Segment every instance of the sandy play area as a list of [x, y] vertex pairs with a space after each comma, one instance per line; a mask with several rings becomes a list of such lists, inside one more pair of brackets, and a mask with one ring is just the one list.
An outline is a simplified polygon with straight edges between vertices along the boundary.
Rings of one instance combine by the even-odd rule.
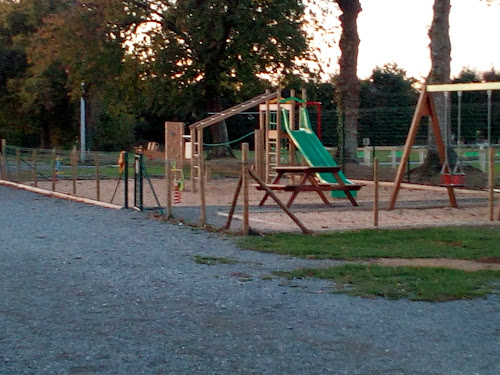
[[[383, 228], [456, 225], [466, 224], [483, 225], [489, 224], [488, 191], [455, 189], [460, 209], [450, 208], [446, 188], [417, 185], [403, 184], [399, 194], [396, 209], [391, 211], [386, 210], [392, 189], [392, 183], [382, 182], [379, 189], [380, 197], [379, 226]], [[330, 198], [330, 205], [325, 205], [315, 191], [300, 193], [290, 208], [308, 229], [315, 231], [324, 231], [369, 228], [373, 228], [374, 217], [373, 208], [374, 195], [373, 182], [360, 180], [355, 182], [366, 185], [357, 193], [358, 207], [353, 207], [347, 199]], [[298, 227], [272, 199], [268, 199], [263, 207], [257, 206], [264, 193], [252, 187], [249, 192], [250, 204], [250, 227], [257, 232], [300, 231]], [[206, 185], [207, 223], [219, 228], [225, 224], [238, 179], [228, 177], [209, 180]], [[181, 192], [181, 202], [173, 205], [174, 218], [183, 222], [198, 223], [200, 212], [199, 208], [200, 194], [193, 191], [190, 181], [187, 180], [185, 190]], [[117, 186], [117, 180], [100, 180], [100, 200], [109, 203], [116, 189], [114, 204], [122, 205], [124, 200], [123, 181]], [[96, 199], [96, 182], [92, 180], [78, 180], [77, 185], [77, 196]], [[153, 179], [152, 183], [161, 205], [166, 204], [166, 191], [164, 179]], [[148, 207], [157, 206], [149, 184], [145, 180], [144, 191], [144, 204]], [[233, 232], [241, 229], [241, 206], [242, 198], [240, 197], [231, 227]], [[61, 180], [56, 183], [56, 192], [72, 193], [72, 180]], [[129, 205], [133, 206], [133, 181], [129, 180]], [[278, 197], [286, 203], [291, 193], [287, 192], [277, 192]], [[37, 184], [40, 188], [51, 189], [51, 183], [46, 182]], [[498, 214], [498, 204], [495, 204], [495, 219]]]

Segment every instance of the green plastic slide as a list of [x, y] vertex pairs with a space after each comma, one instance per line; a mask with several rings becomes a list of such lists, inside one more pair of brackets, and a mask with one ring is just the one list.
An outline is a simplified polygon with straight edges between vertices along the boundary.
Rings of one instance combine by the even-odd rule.
[[[312, 129], [307, 109], [300, 107], [299, 130], [290, 130], [288, 110], [282, 109], [283, 124], [285, 129], [297, 148], [310, 166], [338, 166], [330, 154], [318, 138]], [[317, 176], [322, 183], [336, 183], [334, 176], [330, 173], [318, 173]], [[332, 191], [331, 196], [335, 198], [345, 197], [344, 191]], [[338, 173], [345, 184], [354, 184], [346, 178], [342, 171]], [[351, 194], [355, 197], [357, 192], [352, 190]]]

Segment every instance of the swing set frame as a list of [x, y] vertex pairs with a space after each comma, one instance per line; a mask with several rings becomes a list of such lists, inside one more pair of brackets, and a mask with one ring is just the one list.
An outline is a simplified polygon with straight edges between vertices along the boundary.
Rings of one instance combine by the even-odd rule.
[[458, 204], [455, 195], [454, 188], [462, 185], [453, 183], [454, 175], [447, 162], [446, 152], [446, 145], [444, 143], [432, 93], [439, 92], [487, 91], [496, 90], [500, 90], [500, 82], [486, 82], [482, 83], [437, 84], [429, 85], [425, 85], [421, 91], [415, 112], [413, 116], [403, 153], [394, 182], [393, 189], [387, 210], [394, 210], [398, 195], [410, 155], [418, 130], [422, 117], [426, 116], [431, 119], [431, 127], [436, 143], [439, 157], [442, 167], [442, 175], [450, 177], [450, 183], [442, 184], [446, 188], [451, 207], [458, 208]]

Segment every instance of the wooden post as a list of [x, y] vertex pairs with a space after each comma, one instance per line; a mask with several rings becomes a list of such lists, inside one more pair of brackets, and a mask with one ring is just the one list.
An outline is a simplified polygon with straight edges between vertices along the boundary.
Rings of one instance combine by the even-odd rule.
[[313, 234], [313, 232], [303, 225], [296, 215], [291, 211], [289, 209], [276, 195], [265, 183], [265, 182], [258, 177], [251, 169], [248, 169], [248, 172], [250, 175], [266, 192], [291, 219], [300, 227], [304, 234]]
[[75, 145], [72, 150], [71, 157], [72, 176], [73, 194], [75, 194], [76, 196], [77, 190], [76, 184], [77, 178], [77, 173], [78, 153], [77, 148]]
[[7, 180], [8, 180], [6, 165], [5, 161], [6, 145], [6, 141], [5, 139], [1, 139], [0, 142], [0, 151], [1, 149], [0, 158], [0, 174], [2, 179]]
[[100, 201], [100, 166], [99, 164], [100, 162], [98, 153], [96, 153], [95, 158], [96, 176], [96, 195], [97, 201]]
[[[255, 161], [256, 173], [261, 179], [265, 179], [265, 166], [264, 135], [264, 131], [261, 127], [261, 129], [255, 129]], [[263, 113], [261, 110], [259, 115], [261, 118]]]
[[379, 225], [379, 161], [377, 157], [375, 157], [373, 161], [373, 169], [374, 191], [374, 202], [373, 206], [374, 220], [374, 225], [377, 229]]
[[20, 183], [21, 181], [21, 168], [20, 161], [21, 163], [20, 153], [20, 149], [18, 148], [16, 148], [16, 156], [17, 174], [17, 182]]
[[277, 99], [276, 106], [276, 132], [277, 136], [276, 149], [276, 166], [280, 166], [282, 164], [281, 161], [281, 151], [282, 127], [281, 122], [282, 124], [281, 117], [281, 89], [278, 89]]
[[[424, 86], [421, 92], [412, 120], [397, 173], [394, 183], [392, 192], [388, 207], [389, 211], [394, 209], [399, 191], [410, 156], [422, 116], [427, 116], [431, 117], [431, 128], [434, 134], [438, 152], [441, 163], [444, 164], [445, 160], [445, 148], [439, 125], [439, 121], [436, 112], [434, 102], [427, 90], [425, 86]], [[455, 208], [458, 208], [458, 206], [454, 192], [453, 187], [447, 187], [447, 189], [450, 205]]]
[[37, 154], [36, 149], [33, 149], [32, 154], [33, 172], [33, 176], [34, 186], [37, 187], [38, 185], [38, 178], [37, 159]]
[[230, 208], [225, 226], [224, 225], [223, 229], [229, 229], [231, 224], [234, 213], [237, 203], [240, 192], [242, 185], [242, 181], [243, 177], [244, 176], [240, 175], [237, 185]]
[[198, 182], [199, 180], [200, 194], [200, 226], [205, 228], [206, 224], [206, 211], [205, 190], [204, 167], [203, 144], [203, 130], [201, 127], [198, 131], [198, 161], [199, 177]]
[[57, 158], [56, 151], [57, 150], [53, 149], [52, 154], [52, 191], [56, 191], [57, 174], [56, 171], [56, 160]]
[[123, 174], [124, 182], [124, 208], [128, 208], [129, 207], [128, 200], [128, 183], [129, 171], [128, 156], [129, 156], [127, 151], [125, 151], [124, 154], [124, 170]]
[[166, 208], [167, 208], [166, 212], [167, 218], [171, 218], [173, 217], [172, 206], [172, 168], [171, 161], [167, 158], [165, 158], [165, 173], [166, 179], [165, 177], [166, 183]]
[[194, 129], [190, 129], [191, 141], [191, 153], [190, 166], [191, 166], [190, 170], [190, 174], [192, 190], [193, 193], [197, 191], [196, 181], [195, 170], [197, 167], [196, 162], [197, 164], [197, 160], [195, 160], [198, 150], [197, 131]]
[[[292, 99], [290, 103], [289, 122], [292, 131], [297, 129], [297, 127], [295, 119], [295, 112], [296, 114], [295, 107], [295, 101], [296, 100]], [[294, 143], [290, 138], [288, 142], [289, 146], [288, 153], [289, 151], [288, 160], [288, 161], [290, 165], [295, 165], [295, 145]], [[289, 95], [293, 98], [296, 96], [296, 92], [292, 89]], [[292, 183], [295, 183], [295, 179], [292, 174]], [[286, 132], [284, 134], [288, 135]]]
[[489, 189], [489, 221], [494, 221], [494, 164], [495, 150], [493, 147], [489, 147], [489, 171], [488, 175]]
[[[272, 174], [271, 162], [270, 149], [271, 151], [270, 132], [270, 104], [269, 99], [267, 102], [266, 100], [265, 122], [266, 145], [265, 147], [266, 149], [266, 166], [265, 179], [264, 179], [266, 182], [270, 180], [271, 172]], [[266, 94], [268, 91], [270, 90], [266, 90]]]
[[249, 147], [248, 143], [242, 143], [242, 164], [241, 173], [242, 177], [243, 197], [243, 234], [248, 236], [249, 230], [249, 198], [248, 169], [248, 157]]

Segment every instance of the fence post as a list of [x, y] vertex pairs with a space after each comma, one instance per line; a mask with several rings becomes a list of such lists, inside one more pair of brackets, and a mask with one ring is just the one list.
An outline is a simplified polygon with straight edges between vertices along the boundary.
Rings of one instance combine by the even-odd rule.
[[128, 174], [128, 170], [129, 166], [128, 163], [128, 153], [129, 152], [125, 151], [124, 156], [124, 172], [123, 176], [124, 180], [124, 208], [129, 208], [128, 199], [128, 178], [129, 178]]
[[38, 185], [38, 179], [37, 160], [37, 154], [36, 149], [33, 149], [32, 154], [33, 172], [34, 187], [37, 187]]
[[97, 201], [100, 201], [100, 167], [99, 162], [100, 162], [98, 153], [96, 153], [95, 158], [96, 176], [96, 195]]
[[204, 176], [205, 172], [204, 171], [205, 165], [203, 153], [203, 129], [197, 129], [197, 133], [199, 145], [198, 156], [198, 170], [200, 193], [200, 226], [204, 228], [206, 225], [206, 207], [205, 184], [205, 180]]
[[377, 157], [375, 157], [373, 163], [373, 168], [374, 190], [374, 202], [373, 207], [374, 221], [374, 225], [377, 229], [379, 225], [379, 161]]
[[5, 161], [6, 145], [6, 140], [1, 138], [0, 143], [0, 174], [2, 179], [7, 180], [8, 180], [6, 165]]
[[242, 167], [241, 171], [242, 175], [243, 200], [243, 234], [248, 236], [249, 230], [249, 195], [248, 172], [248, 161], [249, 143], [242, 143]]
[[18, 148], [16, 148], [16, 157], [17, 175], [17, 182], [20, 183], [21, 181], [21, 167], [20, 163], [21, 163], [20, 153], [20, 149]]
[[56, 149], [54, 148], [52, 152], [52, 191], [56, 191], [57, 172], [56, 171], [56, 161], [57, 157], [56, 153]]
[[494, 166], [494, 162], [495, 150], [494, 148], [490, 146], [489, 151], [489, 171], [488, 175], [489, 189], [489, 221], [494, 221]]
[[172, 167], [171, 162], [168, 158], [166, 154], [165, 155], [165, 168], [166, 190], [166, 203], [167, 201], [166, 208], [167, 208], [166, 212], [167, 218], [171, 218], [173, 217], [172, 206], [172, 170], [171, 172]]
[[77, 173], [78, 153], [77, 148], [75, 145], [72, 150], [71, 156], [72, 176], [73, 194], [76, 195], [77, 191], [76, 187]]

